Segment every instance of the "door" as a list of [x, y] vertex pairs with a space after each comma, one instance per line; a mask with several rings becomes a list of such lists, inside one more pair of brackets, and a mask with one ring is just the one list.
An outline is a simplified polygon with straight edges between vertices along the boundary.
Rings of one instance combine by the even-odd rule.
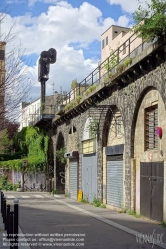
[[75, 159], [70, 159], [70, 164], [69, 168], [70, 166], [69, 173], [69, 190], [70, 198], [77, 200], [78, 188], [78, 171], [77, 160]]
[[119, 156], [107, 156], [107, 204], [115, 207], [122, 208], [123, 208], [123, 159], [122, 161], [123, 157], [122, 155], [117, 155]]
[[92, 202], [95, 196], [97, 199], [97, 155], [95, 152], [94, 154], [86, 155], [82, 155], [82, 184], [83, 198], [90, 202]]
[[163, 221], [163, 206], [164, 176], [164, 162], [141, 162], [140, 169], [140, 214], [144, 216], [157, 221]]

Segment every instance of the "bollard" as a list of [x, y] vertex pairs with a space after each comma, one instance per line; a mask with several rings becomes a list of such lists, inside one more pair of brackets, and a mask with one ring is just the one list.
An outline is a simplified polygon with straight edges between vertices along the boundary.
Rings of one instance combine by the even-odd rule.
[[1, 198], [1, 208], [2, 218], [3, 216], [3, 193], [2, 191]]
[[18, 206], [19, 201], [16, 197], [14, 200], [14, 249], [18, 249], [18, 228], [19, 214], [19, 204]]
[[50, 178], [49, 181], [49, 191], [51, 195], [52, 189], [52, 182]]
[[6, 222], [7, 226], [6, 224], [7, 237], [9, 240], [10, 228], [10, 206], [8, 203], [7, 208], [7, 214], [6, 218], [7, 217]]
[[54, 197], [54, 181], [53, 179], [52, 183], [53, 195]]
[[[4, 196], [3, 201], [3, 222], [5, 226], [6, 223], [6, 199]], [[6, 231], [6, 226], [5, 229]]]
[[1, 198], [2, 190], [0, 188], [0, 210], [1, 208]]
[[9, 233], [10, 247], [10, 249], [13, 248], [13, 241], [14, 243], [13, 238], [13, 216], [14, 212], [12, 211], [10, 211], [10, 220]]

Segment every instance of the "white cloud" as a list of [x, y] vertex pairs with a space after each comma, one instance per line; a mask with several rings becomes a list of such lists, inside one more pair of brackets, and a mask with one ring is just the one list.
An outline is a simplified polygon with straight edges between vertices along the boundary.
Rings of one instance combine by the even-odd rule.
[[[23, 16], [12, 17], [8, 15], [7, 21], [2, 25], [2, 29], [7, 30], [16, 20], [15, 32], [19, 33], [14, 43], [19, 43], [21, 39], [22, 46], [26, 48], [25, 53], [29, 57], [33, 54], [39, 55], [43, 50], [47, 50], [51, 47], [57, 49], [57, 62], [50, 67], [50, 79], [47, 83], [47, 94], [52, 94], [52, 88], [51, 84], [55, 81], [55, 90], [60, 90], [60, 86], [62, 86], [63, 90], [69, 90], [70, 85], [72, 80], [75, 78], [79, 81], [83, 80], [97, 65], [97, 58], [84, 59], [83, 49], [88, 48], [91, 43], [96, 40], [100, 41], [101, 34], [109, 27], [113, 25], [128, 26], [129, 19], [125, 16], [120, 16], [117, 22], [111, 17], [104, 19], [100, 10], [94, 6], [86, 2], [85, 2], [78, 8], [73, 7], [65, 1], [48, 0], [44, 0], [41, 2], [48, 2], [55, 3], [55, 6], [49, 6], [48, 10], [35, 17], [28, 13]], [[38, 72], [37, 63], [34, 67], [29, 67], [29, 71], [26, 77], [31, 78], [32, 82], [35, 82], [35, 86], [40, 87], [37, 77]], [[31, 5], [40, 0], [31, 0], [29, 2]], [[40, 96], [40, 89], [38, 87], [38, 97]], [[34, 92], [31, 94], [36, 97], [36, 93]], [[77, 49], [73, 44], [77, 44]]]
[[[123, 10], [127, 12], [132, 13], [137, 9], [140, 4], [138, 1], [139, 0], [131, 0], [133, 1], [129, 0], [106, 0], [112, 5], [120, 5], [122, 9]], [[145, 1], [143, 1], [141, 3], [142, 6], [145, 6]], [[150, 3], [151, 1], [152, 0], [147, 0], [146, 2]]]

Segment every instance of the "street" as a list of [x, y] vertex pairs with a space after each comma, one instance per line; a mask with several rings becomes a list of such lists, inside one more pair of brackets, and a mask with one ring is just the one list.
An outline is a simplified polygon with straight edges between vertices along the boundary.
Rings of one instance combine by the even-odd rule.
[[[44, 193], [36, 193], [32, 192], [30, 193], [24, 192], [26, 193], [4, 193], [7, 198], [7, 203], [13, 205], [13, 198], [19, 198], [19, 224], [28, 241], [32, 249], [42, 248], [61, 248], [74, 249], [78, 248], [91, 249], [99, 249], [103, 248], [108, 249], [117, 249], [121, 248], [125, 249], [146, 248], [152, 248], [156, 249], [160, 247], [142, 241], [139, 236], [134, 236], [92, 217], [87, 213], [86, 209], [91, 208], [91, 212], [95, 212], [106, 213], [110, 211], [106, 210], [100, 209], [87, 204], [78, 203], [78, 207], [76, 209], [72, 208], [76, 202], [70, 199], [58, 196], [56, 197], [49, 196]], [[80, 210], [85, 208], [85, 214]], [[152, 225], [152, 234], [154, 229], [153, 224]], [[158, 233], [163, 232], [159, 230]], [[160, 227], [154, 224], [154, 226]], [[138, 223], [139, 225], [139, 218]]]

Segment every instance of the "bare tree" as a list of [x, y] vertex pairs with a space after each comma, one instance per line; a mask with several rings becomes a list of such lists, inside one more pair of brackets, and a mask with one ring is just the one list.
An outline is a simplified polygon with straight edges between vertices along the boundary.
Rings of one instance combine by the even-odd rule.
[[31, 87], [31, 83], [27, 76], [27, 70], [28, 66], [24, 59], [24, 50], [20, 44], [15, 45], [14, 42], [19, 34], [14, 32], [16, 24], [15, 23], [6, 31], [3, 30], [3, 25], [8, 16], [8, 12], [7, 8], [2, 9], [2, 6], [0, 6], [0, 24], [1, 28], [0, 39], [0, 128], [1, 130], [5, 119], [12, 121], [18, 119], [19, 111], [19, 104], [25, 101], [30, 91]]

